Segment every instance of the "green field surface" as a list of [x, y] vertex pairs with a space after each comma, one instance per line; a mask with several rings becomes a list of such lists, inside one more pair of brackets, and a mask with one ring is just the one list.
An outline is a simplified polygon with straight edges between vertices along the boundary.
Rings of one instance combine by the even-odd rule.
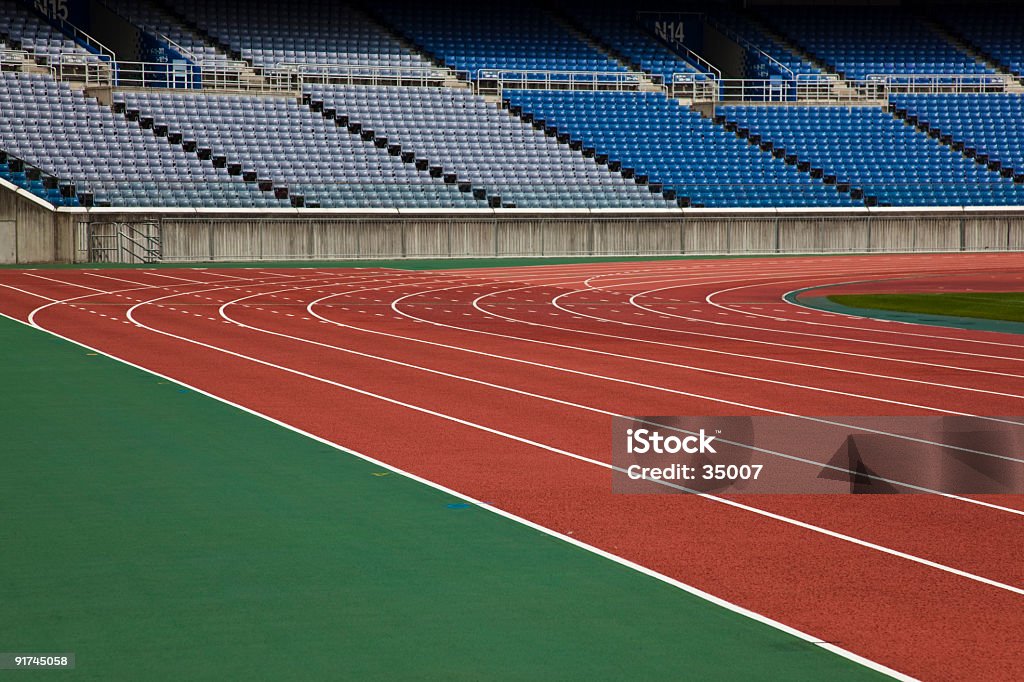
[[847, 307], [864, 309], [890, 311], [906, 313], [974, 318], [1015, 322], [1024, 322], [1024, 293], [938, 293], [934, 294], [881, 294], [859, 295], [836, 295], [827, 297], [830, 301]]
[[835, 680], [877, 678], [878, 673], [651, 577], [177, 384], [0, 317], [0, 434], [0, 652], [76, 654], [75, 671], [0, 671], [1, 679], [178, 680], [397, 679], [480, 680], [507, 679], [740, 679]]

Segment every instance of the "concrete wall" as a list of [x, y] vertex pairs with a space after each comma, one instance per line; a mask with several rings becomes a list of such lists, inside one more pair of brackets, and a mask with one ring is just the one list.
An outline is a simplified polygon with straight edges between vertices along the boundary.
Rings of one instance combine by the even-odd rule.
[[975, 209], [812, 211], [759, 210], [727, 211], [689, 209], [644, 213], [589, 212], [469, 211], [460, 213], [389, 211], [285, 211], [238, 214], [220, 211], [119, 211], [112, 209], [57, 209], [7, 184], [0, 186], [0, 263], [87, 262], [89, 235], [115, 234], [122, 223], [160, 236], [164, 262], [196, 262], [397, 258], [717, 254], [827, 253], [1024, 250], [1024, 210]]
[[923, 212], [788, 213], [772, 211], [713, 212], [696, 210], [643, 215], [586, 213], [574, 214], [532, 214], [527, 212], [449, 215], [427, 214], [343, 215], [312, 212], [289, 216], [249, 215], [227, 216], [103, 216], [104, 221], [160, 222], [165, 262], [390, 258], [547, 256], [897, 252], [1024, 249], [1024, 212], [947, 210]]
[[51, 206], [8, 183], [0, 181], [0, 255], [0, 263], [6, 264], [55, 262], [69, 259], [59, 249], [56, 226], [56, 214]]

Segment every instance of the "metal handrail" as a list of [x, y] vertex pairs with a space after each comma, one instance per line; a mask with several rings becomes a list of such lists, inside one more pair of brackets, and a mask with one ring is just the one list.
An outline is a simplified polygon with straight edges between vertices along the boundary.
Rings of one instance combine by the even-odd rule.
[[[649, 82], [647, 75], [641, 72], [619, 71], [597, 72], [564, 70], [502, 69], [479, 69], [475, 75], [477, 93], [500, 95], [504, 89], [575, 90], [602, 90], [635, 91], [640, 89], [642, 84]], [[666, 85], [655, 86], [663, 91], [667, 91]]]
[[[717, 79], [721, 79], [722, 75], [721, 70], [684, 43], [674, 39], [669, 40], [659, 35], [657, 37], [671, 47], [684, 58], [688, 58], [699, 66], [703, 68]], [[660, 17], [680, 17], [690, 15], [705, 16], [699, 13], [687, 12], [663, 12], [641, 11], [636, 14], [636, 20], [642, 26], [644, 25], [643, 17], [647, 16]]]
[[1017, 82], [1010, 74], [870, 74], [864, 79], [864, 83], [880, 83], [888, 92], [923, 93], [965, 93], [992, 92], [992, 88], [999, 88], [996, 92], [1006, 92], [1012, 84], [1016, 86]]
[[74, 38], [82, 40], [87, 45], [96, 49], [99, 53], [101, 58], [103, 57], [112, 62], [117, 60], [116, 53], [105, 45], [69, 21], [63, 20], [60, 23], [60, 28], [63, 32], [68, 33]]
[[716, 29], [723, 33], [726, 37], [749, 50], [756, 52], [766, 59], [786, 75], [788, 75], [790, 80], [796, 79], [797, 75], [793, 70], [743, 36], [733, 28], [727, 25], [717, 18], [709, 15], [707, 17], [708, 21], [714, 25]]
[[888, 101], [889, 90], [880, 81], [838, 81], [809, 74], [807, 78], [785, 79], [723, 79], [711, 83], [694, 80], [691, 74], [673, 74], [672, 94], [676, 97], [690, 99], [697, 102], [784, 103], [799, 103], [874, 104]]
[[324, 83], [350, 85], [384, 85], [393, 84], [429, 86], [454, 78], [468, 83], [470, 79], [469, 72], [437, 67], [391, 67], [333, 64], [320, 64], [296, 62], [283, 62], [263, 73], [290, 74], [299, 84], [312, 83]]

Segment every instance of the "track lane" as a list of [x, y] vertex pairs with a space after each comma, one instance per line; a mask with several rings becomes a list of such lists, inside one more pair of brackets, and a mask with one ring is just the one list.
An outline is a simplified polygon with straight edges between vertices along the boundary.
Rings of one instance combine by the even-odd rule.
[[[167, 313], [161, 313], [167, 315], [169, 319], [172, 324], [176, 324], [180, 320], [188, 321], [187, 316], [183, 315], [179, 318], [171, 315], [168, 311]], [[376, 317], [376, 314], [365, 313], [369, 316]], [[269, 317], [272, 313], [266, 313]], [[257, 311], [260, 312], [267, 312], [265, 311]], [[218, 327], [218, 332], [220, 329]], [[224, 326], [227, 327], [227, 325]]]

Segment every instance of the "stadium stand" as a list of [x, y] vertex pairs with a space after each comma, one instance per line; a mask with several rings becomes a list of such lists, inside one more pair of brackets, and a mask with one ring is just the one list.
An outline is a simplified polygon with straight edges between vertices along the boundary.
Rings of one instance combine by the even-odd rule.
[[793, 166], [726, 131], [698, 113], [659, 93], [538, 91], [512, 90], [504, 93], [514, 111], [521, 110], [569, 135], [615, 167], [627, 169], [627, 174], [644, 176], [684, 204], [707, 207], [850, 206], [856, 202]]
[[689, 61], [675, 52], [650, 32], [640, 25], [634, 12], [621, 8], [596, 13], [586, 6], [574, 5], [567, 10], [571, 13], [572, 19], [600, 44], [605, 45], [625, 60], [626, 64], [655, 77], [657, 82], [671, 83], [674, 73], [704, 74], [709, 73], [707, 69]]
[[164, 126], [175, 139], [182, 134], [192, 135], [197, 148], [208, 149], [211, 157], [254, 187], [259, 187], [265, 196], [292, 200], [293, 204], [329, 208], [419, 207], [444, 208], [480, 206], [473, 196], [388, 152], [361, 134], [354, 134], [288, 98], [155, 93], [127, 93], [124, 98], [126, 111], [152, 121], [154, 126]]
[[57, 64], [62, 54], [68, 54], [88, 57], [94, 54], [84, 46], [79, 44], [72, 38], [60, 32], [43, 21], [17, 0], [0, 0], [0, 49], [18, 48], [29, 52], [41, 64]]
[[169, 38], [175, 45], [185, 49], [182, 56], [198, 64], [221, 65], [230, 62], [229, 56], [185, 26], [167, 11], [155, 4], [141, 0], [106, 0], [107, 6], [118, 15], [155, 36]]
[[304, 3], [300, 9], [288, 4], [263, 0], [228, 0], [212, 3], [201, 0], [177, 0], [176, 6], [206, 32], [238, 52], [242, 58], [259, 67], [271, 68], [283, 63], [399, 68], [432, 66], [429, 62], [405, 49], [396, 39], [352, 7], [323, 0]]
[[719, 108], [718, 113], [737, 127], [748, 130], [796, 155], [800, 161], [808, 163], [832, 183], [848, 187], [857, 194], [862, 193], [869, 203], [897, 206], [1021, 205], [1024, 201], [1024, 188], [951, 150], [877, 107], [784, 107], [729, 106]]
[[872, 75], [885, 74], [914, 75], [978, 74], [995, 73], [991, 69], [956, 47], [918, 18], [901, 9], [880, 7], [792, 8], [777, 7], [761, 10], [760, 17], [847, 79], [863, 80]]
[[527, 125], [466, 89], [438, 88], [357, 87], [314, 87], [311, 92], [312, 99], [345, 115], [348, 123], [357, 122], [383, 136], [391, 143], [401, 145], [402, 150], [441, 168], [444, 174], [455, 174], [460, 181], [470, 182], [474, 190], [492, 202], [524, 208], [615, 207], [668, 207], [664, 199], [618, 173], [613, 173], [542, 131]]
[[989, 7], [979, 13], [974, 6], [960, 5], [942, 9], [943, 27], [965, 40], [967, 44], [992, 61], [997, 63], [1018, 77], [1024, 76], [1024, 9], [1018, 5]]
[[[771, 35], [756, 19], [737, 12], [728, 11], [723, 8], [708, 7], [707, 14], [713, 26], [744, 47], [758, 51], [774, 60], [783, 67], [780, 74], [795, 77], [821, 75], [821, 70]], [[755, 78], [756, 72], [753, 64], [748, 64], [745, 76]], [[771, 68], [766, 63], [765, 68]]]
[[377, 9], [397, 30], [426, 54], [449, 67], [475, 75], [478, 70], [626, 72], [626, 67], [572, 33], [546, 13], [535, 9], [525, 10], [518, 6], [441, 3], [414, 5], [398, 2], [380, 4]]
[[74, 183], [84, 203], [91, 203], [87, 197], [92, 196], [96, 205], [137, 206], [214, 206], [223, 205], [258, 207], [272, 205], [260, 197], [258, 191], [191, 155], [144, 130], [136, 123], [115, 116], [112, 111], [67, 85], [41, 74], [1, 73], [0, 78], [0, 101], [5, 102], [0, 112], [0, 149], [40, 168], [60, 179]]
[[900, 95], [892, 98], [889, 108], [901, 118], [911, 117], [913, 123], [956, 150], [965, 152], [968, 156], [982, 159], [993, 170], [998, 170], [1006, 177], [1016, 177], [1024, 173], [1024, 95], [1013, 93], [999, 94], [948, 94]]
[[[659, 40], [630, 11], [567, 0], [558, 10], [446, 3], [416, 6], [388, 0], [370, 16], [359, 9], [317, 0], [299, 10], [270, 0], [103, 2], [150, 34], [167, 37], [198, 62], [223, 66], [240, 55], [256, 67], [233, 81], [149, 79], [146, 88], [113, 86], [111, 107], [85, 93], [112, 96], [106, 88], [90, 91], [89, 72], [44, 68], [64, 55], [91, 56], [90, 50], [15, 0], [0, 0], [0, 46], [29, 49], [29, 62], [12, 55], [0, 74], [0, 177], [55, 204], [139, 207], [279, 208], [537, 208], [798, 207], [1024, 205], [1024, 93], [892, 94], [854, 106], [798, 103], [794, 87], [785, 106], [753, 105], [754, 90], [741, 103], [693, 108], [655, 85], [679, 72], [706, 73]], [[702, 4], [710, 23], [798, 75], [821, 74], [800, 49], [852, 79], [874, 74], [990, 74], [994, 71], [921, 19], [896, 8], [761, 8], [758, 15]], [[438, 63], [459, 70], [646, 72], [653, 78], [589, 83], [589, 87], [557, 81], [495, 84], [495, 93], [444, 75], [417, 84], [339, 83], [329, 71], [303, 71], [316, 65], [400, 71]], [[1007, 8], [965, 17], [959, 34], [1014, 69], [1024, 44], [1010, 27], [1020, 25], [1021, 12]], [[300, 64], [290, 80], [263, 82], [270, 70], [286, 63]], [[235, 89], [219, 93], [160, 89], [170, 87]], [[838, 96], [857, 100], [858, 90], [844, 85]], [[265, 87], [280, 91], [238, 94], [237, 89]]]

